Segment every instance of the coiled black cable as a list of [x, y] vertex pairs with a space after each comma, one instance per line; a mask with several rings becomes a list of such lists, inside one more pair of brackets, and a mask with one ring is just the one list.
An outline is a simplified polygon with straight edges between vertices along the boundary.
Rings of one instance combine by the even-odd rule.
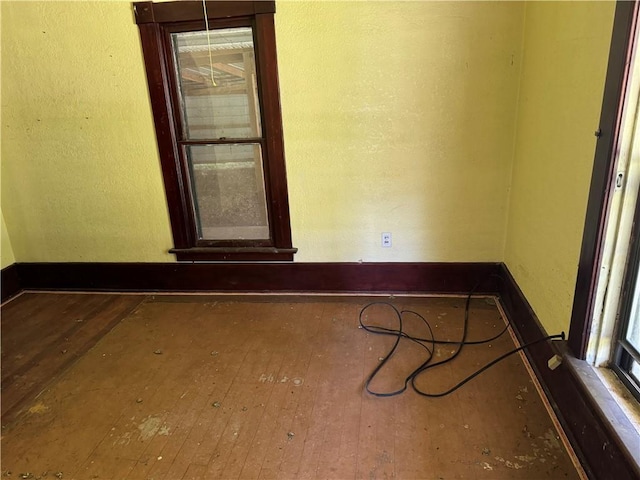
[[[364, 385], [365, 390], [370, 394], [377, 397], [390, 397], [402, 394], [410, 384], [414, 391], [422, 396], [433, 398], [443, 397], [452, 393], [494, 365], [514, 354], [542, 342], [555, 339], [565, 339], [564, 333], [544, 337], [509, 351], [490, 362], [445, 391], [436, 393], [432, 393], [421, 390], [415, 383], [418, 376], [428, 370], [452, 361], [460, 354], [465, 345], [478, 345], [490, 342], [497, 339], [505, 333], [511, 325], [508, 321], [503, 329], [498, 334], [486, 339], [471, 342], [467, 340], [470, 301], [477, 286], [466, 296], [462, 337], [460, 341], [440, 340], [435, 338], [430, 325], [426, 318], [414, 311], [408, 310], [399, 310], [391, 303], [379, 301], [369, 303], [361, 309], [359, 316], [360, 327], [369, 333], [394, 336], [396, 339], [392, 347], [366, 379]], [[426, 359], [404, 379], [404, 384], [402, 388], [389, 392], [381, 392], [375, 391], [370, 388], [371, 383], [398, 348], [402, 339], [410, 340], [423, 348], [427, 353]], [[376, 325], [368, 325], [363, 320], [364, 313], [373, 305], [381, 305], [391, 308], [397, 320], [397, 328], [389, 328]], [[426, 327], [429, 337], [425, 338], [413, 336], [406, 333], [403, 326], [403, 315], [416, 315], [423, 322]], [[456, 349], [451, 356], [438, 362], [432, 363], [435, 348], [437, 344], [456, 345]]]

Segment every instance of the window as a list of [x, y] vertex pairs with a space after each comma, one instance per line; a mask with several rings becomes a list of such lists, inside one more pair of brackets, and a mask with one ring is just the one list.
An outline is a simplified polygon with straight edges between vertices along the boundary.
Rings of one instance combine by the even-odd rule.
[[635, 219], [634, 223], [635, 229], [632, 236], [630, 253], [627, 265], [620, 311], [618, 319], [618, 327], [615, 342], [612, 368], [635, 396], [640, 400], [640, 232], [638, 228], [640, 220], [640, 202], [636, 200]]
[[[618, 2], [616, 9], [607, 76], [604, 95], [589, 198], [568, 343], [574, 353], [595, 367], [612, 370], [634, 396], [640, 400], [640, 290], [640, 142], [640, 58], [637, 54], [640, 41], [640, 31], [637, 27], [639, 2]], [[623, 409], [632, 412], [638, 407], [624, 395], [616, 395], [617, 389], [605, 372], [604, 378], [617, 401]], [[632, 420], [637, 414], [630, 414]]]
[[180, 260], [292, 260], [296, 249], [292, 247], [283, 145], [273, 17], [275, 2], [180, 1], [161, 3], [144, 2], [133, 4], [140, 33], [175, 247], [170, 250]]

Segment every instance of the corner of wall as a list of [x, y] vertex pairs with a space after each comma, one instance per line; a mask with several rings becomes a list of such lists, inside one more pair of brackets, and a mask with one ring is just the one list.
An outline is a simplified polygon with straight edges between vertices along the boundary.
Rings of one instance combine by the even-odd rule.
[[4, 269], [6, 267], [12, 265], [16, 261], [11, 242], [9, 233], [5, 222], [4, 215], [0, 208], [1, 222], [0, 252], [0, 268]]
[[520, 45], [520, 53], [518, 69], [518, 85], [517, 89], [513, 115], [515, 127], [513, 133], [511, 152], [511, 161], [509, 165], [505, 204], [504, 223], [504, 229], [502, 243], [502, 261], [506, 266], [507, 258], [507, 248], [509, 237], [509, 230], [512, 192], [514, 166], [516, 159], [516, 149], [517, 145], [518, 129], [522, 80], [525, 51], [526, 24], [528, 3], [524, 2], [522, 10], [522, 23]]
[[579, 255], [595, 148], [594, 131], [597, 127], [605, 79], [615, 6], [614, 2], [529, 2], [526, 6], [520, 86], [504, 253], [504, 261], [546, 330], [551, 333], [568, 330], [570, 321]]

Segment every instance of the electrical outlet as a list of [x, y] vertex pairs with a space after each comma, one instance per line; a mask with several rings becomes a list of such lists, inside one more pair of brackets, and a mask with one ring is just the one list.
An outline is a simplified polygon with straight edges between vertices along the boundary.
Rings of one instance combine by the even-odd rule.
[[381, 243], [382, 247], [387, 248], [393, 247], [392, 246], [392, 236], [391, 232], [383, 232], [381, 236]]

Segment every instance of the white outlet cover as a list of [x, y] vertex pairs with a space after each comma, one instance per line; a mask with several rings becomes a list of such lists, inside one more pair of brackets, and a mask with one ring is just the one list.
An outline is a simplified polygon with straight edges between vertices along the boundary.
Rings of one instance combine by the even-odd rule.
[[388, 248], [392, 246], [392, 236], [391, 232], [383, 232], [381, 235], [381, 243], [382, 247], [387, 248]]

